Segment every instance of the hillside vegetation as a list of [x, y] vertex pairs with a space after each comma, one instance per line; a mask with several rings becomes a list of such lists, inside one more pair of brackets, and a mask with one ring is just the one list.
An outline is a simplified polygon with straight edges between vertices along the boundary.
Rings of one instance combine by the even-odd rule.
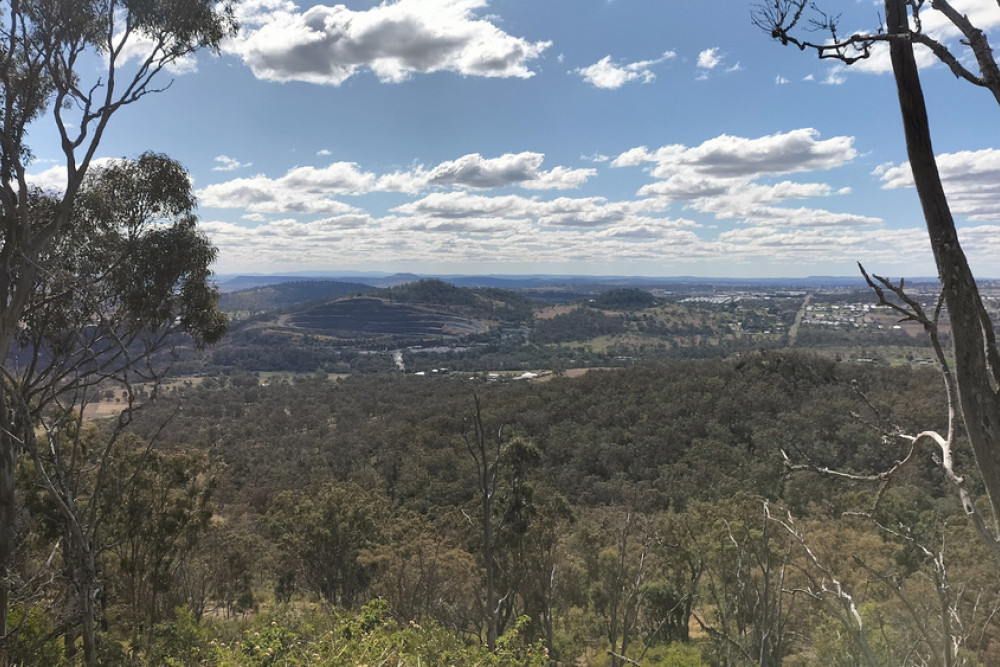
[[[240, 322], [223, 345], [177, 359], [175, 369], [200, 371], [161, 385], [100, 462], [86, 445], [110, 433], [130, 395], [108, 390], [79, 424], [67, 424], [52, 433], [80, 445], [81, 470], [106, 469], [105, 477], [79, 476], [77, 488], [101, 514], [103, 664], [516, 665], [806, 665], [822, 659], [833, 665], [931, 663], [957, 640], [970, 665], [1000, 660], [1000, 585], [951, 485], [930, 457], [916, 456], [887, 484], [882, 475], [908, 454], [900, 432], [947, 428], [940, 376], [903, 344], [893, 366], [877, 355], [915, 336], [851, 294], [664, 295], [630, 288], [603, 290], [562, 303], [535, 301], [518, 292], [424, 281], [272, 309]], [[16, 643], [17, 659], [73, 665], [64, 648], [77, 640], [60, 636], [63, 598], [34, 599], [26, 594], [11, 613], [24, 622]], [[35, 469], [23, 465], [17, 483], [27, 501], [19, 571], [43, 573], [61, 539]], [[872, 347], [825, 348], [822, 355], [786, 349], [795, 340], [831, 341], [836, 334]], [[962, 441], [955, 457], [974, 496], [983, 495]], [[276, 293], [303, 296], [314, 288], [297, 286]], [[881, 632], [857, 635], [858, 621]]]
[[[212, 521], [187, 521], [185, 549], [177, 552], [153, 606], [142, 613], [156, 633], [136, 635], [133, 659], [155, 664], [165, 656], [186, 655], [187, 664], [249, 664], [257, 660], [327, 665], [390, 659], [396, 664], [609, 664], [609, 652], [648, 664], [747, 664], [744, 655], [768, 655], [768, 664], [811, 664], [817, 654], [834, 664], [857, 664], [858, 643], [834, 629], [849, 621], [837, 600], [817, 586], [834, 576], [868, 622], [892, 629], [872, 640], [881, 664], [900, 664], [915, 651], [928, 654], [949, 636], [936, 612], [943, 598], [971, 629], [963, 650], [988, 665], [996, 654], [1000, 631], [977, 607], [1000, 592], [947, 484], [928, 462], [915, 464], [889, 489], [786, 471], [782, 451], [794, 460], [862, 475], [886, 470], [905, 453], [872, 428], [873, 422], [942, 427], [940, 386], [931, 370], [841, 364], [800, 354], [758, 351], [734, 359], [651, 363], [540, 383], [500, 383], [454, 377], [425, 378], [394, 374], [358, 375], [335, 382], [323, 376], [233, 375], [174, 390], [143, 413], [136, 436], [156, 440], [158, 455], [201, 471], [194, 477], [151, 479], [148, 488], [207, 490]], [[479, 651], [484, 640], [482, 495], [469, 433], [481, 422], [496, 473], [491, 520], [499, 605], [496, 618], [504, 649], [497, 655]], [[153, 576], [108, 559], [110, 613], [129, 618], [124, 576]], [[922, 547], [944, 544], [948, 581], [962, 596], [928, 589], [936, 567]], [[149, 527], [187, 515], [176, 494], [172, 511], [151, 516]], [[156, 531], [128, 538], [151, 549], [160, 539]], [[483, 406], [478, 418], [473, 393]]]

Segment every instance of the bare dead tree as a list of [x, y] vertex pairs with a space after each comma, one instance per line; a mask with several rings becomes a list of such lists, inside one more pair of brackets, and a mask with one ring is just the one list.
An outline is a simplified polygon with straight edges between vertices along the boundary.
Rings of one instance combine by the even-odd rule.
[[[874, 31], [842, 37], [837, 30], [839, 16], [824, 14], [816, 5], [802, 0], [774, 0], [757, 5], [752, 20], [779, 41], [849, 64], [870, 56], [875, 43], [888, 42], [909, 161], [942, 287], [942, 301], [950, 321], [955, 360], [954, 374], [945, 363], [941, 366], [948, 392], [949, 433], [945, 436], [928, 431], [905, 437], [915, 446], [929, 440], [940, 449], [941, 468], [958, 489], [963, 505], [1000, 564], [997, 523], [1000, 512], [1000, 362], [993, 325], [983, 304], [974, 277], [958, 238], [956, 226], [942, 185], [931, 141], [930, 127], [914, 52], [914, 43], [926, 45], [959, 76], [992, 92], [1000, 104], [1000, 74], [986, 35], [945, 0], [884, 0], [885, 24]], [[976, 512], [961, 477], [955, 473], [951, 459], [956, 414], [961, 415], [992, 510], [993, 520], [990, 529]], [[928, 9], [942, 13], [964, 36], [964, 44], [971, 50], [980, 70], [977, 74], [966, 69], [948, 47], [922, 32], [921, 12]], [[870, 286], [888, 289], [899, 301], [904, 317], [920, 321], [928, 332], [936, 335], [936, 320], [924, 316], [905, 295], [901, 281], [895, 290], [888, 280], [868, 278]], [[831, 40], [815, 43], [796, 36], [803, 29], [826, 30]], [[940, 364], [944, 358], [939, 342], [932, 336]], [[912, 459], [908, 456], [897, 467], [905, 466]], [[875, 290], [884, 301], [885, 291]], [[881, 474], [891, 478], [893, 470]]]
[[494, 507], [500, 479], [500, 463], [503, 447], [505, 423], [501, 423], [494, 433], [484, 424], [480, 397], [473, 394], [473, 412], [467, 420], [463, 437], [466, 448], [474, 463], [480, 504], [480, 526], [482, 539], [481, 549], [484, 565], [486, 584], [484, 607], [487, 626], [487, 646], [491, 652], [495, 652], [498, 633], [498, 618], [500, 611], [497, 589], [496, 529], [494, 523]]
[[[640, 664], [626, 657], [635, 633], [644, 594], [644, 585], [648, 574], [648, 562], [649, 548], [653, 540], [645, 526], [636, 526], [641, 518], [634, 511], [627, 511], [617, 537], [613, 560], [607, 573], [608, 614], [607, 623], [607, 635], [610, 646], [608, 654], [612, 657], [612, 667], [621, 667], [625, 664]], [[637, 542], [637, 546], [632, 546], [632, 542]], [[639, 553], [634, 556], [637, 547]]]
[[777, 532], [767, 514], [759, 515], [760, 525], [753, 525], [758, 519], [755, 509], [745, 508], [739, 521], [724, 520], [725, 530], [716, 536], [721, 542], [715, 546], [705, 543], [700, 545], [703, 551], [716, 549], [718, 553], [712, 557], [718, 561], [705, 569], [707, 613], [692, 612], [692, 616], [704, 632], [710, 636], [725, 653], [718, 658], [726, 664], [754, 664], [763, 667], [780, 665], [787, 652], [792, 633], [788, 623], [794, 616], [796, 598], [786, 594], [791, 569], [794, 540], [783, 530]]
[[[908, 11], [912, 20], [910, 28], [904, 32], [890, 29], [881, 21], [872, 30], [844, 34], [840, 27], [842, 14], [824, 11], [820, 5], [810, 0], [771, 0], [754, 5], [751, 14], [752, 22], [784, 45], [794, 46], [801, 50], [814, 52], [820, 59], [836, 60], [848, 65], [870, 57], [878, 44], [900, 41], [925, 46], [958, 78], [989, 91], [1000, 105], [1000, 73], [987, 34], [972, 23], [968, 16], [960, 12], [947, 0], [901, 0], [903, 13]], [[954, 48], [924, 31], [922, 16], [923, 11], [932, 11], [942, 15], [963, 35], [960, 43], [974, 59], [978, 72], [966, 66], [966, 52], [956, 52]], [[802, 33], [812, 33], [828, 37], [822, 41], [803, 38]], [[886, 17], [890, 13], [887, 2]]]
[[[910, 594], [905, 590], [898, 578], [881, 571], [855, 555], [854, 562], [878, 581], [885, 585], [901, 603], [918, 631], [920, 640], [926, 648], [925, 660], [928, 664], [949, 667], [968, 664], [962, 652], [975, 630], [974, 624], [975, 612], [967, 621], [960, 610], [961, 599], [965, 591], [950, 582], [945, 556], [945, 541], [942, 537], [940, 547], [933, 549], [922, 543], [905, 528], [892, 528], [879, 522], [878, 527], [884, 532], [915, 548], [930, 566], [929, 574], [937, 600], [936, 610], [931, 604], [931, 613]], [[986, 616], [979, 633], [981, 638], [998, 610], [995, 600], [992, 609]]]
[[809, 545], [803, 533], [797, 528], [790, 512], [788, 512], [785, 519], [777, 518], [771, 513], [769, 503], [764, 501], [764, 512], [766, 519], [784, 528], [803, 550], [806, 556], [807, 566], [795, 566], [806, 580], [806, 585], [783, 590], [790, 595], [802, 595], [825, 604], [841, 622], [857, 648], [865, 665], [874, 667], [878, 664], [873, 654], [867, 636], [867, 629], [853, 595], [846, 588], [831, 569], [823, 564]]
[[[878, 275], [870, 276], [862, 266], [861, 271], [879, 299], [880, 304], [893, 310], [900, 315], [900, 320], [918, 323], [923, 326], [931, 342], [945, 388], [948, 425], [945, 434], [930, 430], [913, 433], [895, 424], [887, 423], [878, 407], [855, 385], [855, 391], [876, 418], [864, 421], [869, 427], [876, 431], [885, 443], [898, 442], [905, 444], [906, 454], [889, 469], [872, 474], [858, 474], [835, 470], [817, 465], [807, 460], [793, 462], [786, 452], [782, 452], [788, 469], [794, 471], [808, 470], [824, 475], [857, 482], [878, 483], [879, 488], [873, 505], [865, 515], [871, 517], [888, 488], [903, 470], [910, 466], [925, 447], [929, 446], [931, 458], [955, 490], [965, 513], [974, 527], [983, 544], [1000, 568], [1000, 545], [995, 528], [991, 528], [977, 508], [964, 476], [956, 472], [954, 453], [956, 447], [958, 404], [958, 387], [939, 334], [939, 325], [944, 300], [938, 298], [933, 314], [926, 313], [919, 302], [905, 293], [905, 281], [895, 282]], [[864, 419], [860, 414], [855, 417]]]

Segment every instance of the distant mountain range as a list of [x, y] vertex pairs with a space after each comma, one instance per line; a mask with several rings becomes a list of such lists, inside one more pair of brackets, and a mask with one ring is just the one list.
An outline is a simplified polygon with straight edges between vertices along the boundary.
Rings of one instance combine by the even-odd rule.
[[[419, 275], [410, 273], [380, 274], [361, 273], [324, 275], [304, 273], [288, 275], [227, 275], [217, 276], [216, 282], [222, 292], [230, 292], [291, 282], [327, 282], [360, 284], [372, 287], [391, 287], [426, 279], [438, 279], [460, 287], [494, 287], [508, 289], [536, 289], [545, 287], [620, 286], [656, 288], [668, 288], [679, 285], [689, 287], [693, 285], [735, 287], [766, 287], [772, 289], [776, 287], [802, 288], [831, 287], [859, 287], [865, 285], [862, 276], [816, 276], [793, 278], [711, 278], [688, 276], [659, 277], [558, 275]], [[911, 283], [936, 282], [937, 277], [916, 277], [906, 279]]]

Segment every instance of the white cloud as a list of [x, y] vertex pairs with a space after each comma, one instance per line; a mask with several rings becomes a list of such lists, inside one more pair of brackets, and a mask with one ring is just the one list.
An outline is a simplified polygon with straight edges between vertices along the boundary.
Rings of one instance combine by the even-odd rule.
[[338, 201], [336, 197], [362, 195], [373, 192], [396, 192], [414, 194], [433, 188], [491, 189], [515, 186], [530, 190], [575, 189], [597, 173], [595, 168], [576, 169], [560, 166], [547, 170], [539, 169], [545, 155], [532, 151], [486, 158], [479, 154], [469, 154], [428, 169], [419, 165], [405, 172], [396, 172], [380, 175], [363, 171], [355, 163], [335, 162], [323, 167], [296, 167], [277, 179], [261, 175], [210, 185], [197, 192], [203, 205], [221, 208], [247, 208], [250, 212], [269, 213], [294, 211], [324, 213], [343, 213], [354, 208]]
[[853, 137], [841, 136], [819, 141], [817, 130], [809, 127], [752, 139], [724, 134], [691, 148], [680, 145], [664, 146], [652, 153], [645, 147], [634, 148], [621, 154], [612, 162], [612, 167], [633, 166], [646, 162], [653, 162], [657, 164], [652, 173], [658, 178], [665, 179], [682, 171], [691, 170], [701, 175], [719, 178], [753, 178], [770, 174], [781, 174], [834, 168], [854, 159], [857, 153], [853, 146]]
[[539, 225], [550, 227], [600, 228], [636, 221], [638, 214], [665, 210], [669, 204], [662, 200], [651, 199], [611, 202], [602, 197], [570, 198], [561, 197], [550, 201], [538, 203], [530, 209], [537, 217]]
[[476, 18], [474, 11], [486, 5], [486, 0], [399, 0], [383, 3], [366, 10], [354, 11], [343, 5], [329, 6], [316, 5], [300, 13], [284, 2], [261, 3], [245, 13], [250, 17], [249, 27], [244, 36], [227, 44], [227, 50], [238, 53], [260, 79], [276, 81], [301, 81], [319, 84], [339, 85], [365, 68], [371, 71], [383, 82], [400, 82], [415, 73], [449, 71], [468, 76], [528, 78], [534, 74], [527, 65], [551, 44], [545, 41], [531, 42], [505, 33], [486, 18]]
[[67, 169], [63, 166], [53, 166], [41, 172], [33, 174], [29, 174], [27, 178], [28, 182], [31, 186], [36, 187], [47, 193], [53, 193], [65, 191], [67, 179]]
[[[838, 262], [852, 266], [857, 259], [879, 267], [900, 266], [899, 254], [907, 257], [906, 271], [913, 272], [916, 261], [928, 262], [929, 256], [919, 229], [867, 230], [862, 228], [816, 227], [783, 228], [742, 226], [707, 240], [699, 236], [692, 221], [652, 218], [639, 216], [604, 228], [540, 227], [525, 217], [438, 218], [394, 216], [375, 218], [364, 216], [336, 216], [316, 224], [283, 220], [251, 227], [211, 221], [203, 226], [224, 257], [220, 272], [239, 265], [256, 267], [260, 270], [286, 270], [290, 263], [303, 269], [350, 265], [353, 257], [359, 262], [409, 261], [458, 262], [486, 267], [495, 263], [528, 262], [545, 265], [556, 271], [569, 262], [589, 262], [602, 267], [610, 257], [623, 261], [675, 266], [692, 265], [724, 257], [731, 267], [768, 260], [774, 267], [808, 266], [820, 262]], [[997, 227], [977, 229], [976, 239], [1000, 238]]]
[[600, 197], [567, 198], [563, 197], [545, 201], [513, 195], [499, 196], [485, 196], [462, 192], [433, 193], [416, 201], [392, 208], [392, 213], [423, 219], [476, 220], [505, 218], [515, 220], [532, 219], [541, 227], [589, 228], [602, 228], [635, 222], [647, 213], [665, 210], [670, 204], [663, 200], [651, 199], [612, 202]]
[[843, 65], [836, 65], [829, 68], [825, 77], [822, 82], [824, 85], [841, 85], [846, 82], [846, 74], [847, 68]]
[[516, 154], [505, 154], [497, 158], [487, 159], [478, 154], [468, 154], [456, 160], [441, 163], [424, 175], [424, 186], [452, 186], [478, 188], [497, 188], [512, 185], [518, 185], [531, 189], [564, 189], [577, 187], [597, 173], [594, 169], [569, 169], [561, 166], [547, 172], [538, 171], [545, 156], [540, 153], [524, 152]]
[[[964, 151], [937, 155], [938, 168], [953, 213], [968, 216], [970, 220], [1000, 222], [1000, 149], [985, 149], [977, 151]], [[914, 187], [909, 162], [897, 166], [881, 165], [874, 170], [887, 189]]]
[[788, 79], [782, 76], [778, 75], [775, 79], [775, 83], [778, 85], [784, 85], [789, 83]]
[[395, 207], [392, 212], [404, 215], [440, 218], [475, 218], [520, 217], [526, 216], [533, 204], [532, 200], [514, 195], [495, 197], [476, 195], [463, 192], [451, 192], [447, 193], [433, 193], [419, 200]]
[[720, 49], [717, 47], [701, 51], [698, 56], [697, 65], [700, 69], [710, 70], [716, 67], [722, 62], [722, 58], [719, 54]]
[[376, 183], [374, 174], [360, 171], [355, 163], [335, 162], [323, 168], [299, 167], [291, 170], [281, 178], [271, 179], [261, 175], [210, 185], [196, 192], [203, 206], [223, 208], [243, 208], [254, 213], [299, 212], [304, 213], [344, 213], [355, 209], [332, 198], [336, 196], [361, 194], [370, 191]]
[[[404, 171], [376, 175], [353, 163], [336, 162], [324, 167], [298, 167], [277, 178], [258, 176], [208, 186], [199, 191], [205, 206], [241, 207], [252, 221], [245, 226], [211, 222], [206, 228], [227, 262], [242, 262], [262, 270], [292, 263], [302, 269], [354, 261], [371, 265], [383, 262], [456, 262], [486, 266], [491, 263], [532, 262], [558, 267], [570, 262], [600, 264], [606, 260], [680, 264], [724, 258], [733, 266], [767, 260], [771, 267], [861, 261], [882, 267], [899, 266], [898, 248], [913, 249], [912, 258], [928, 255], [919, 234], [909, 229], [910, 239], [884, 227], [882, 220], [825, 204], [851, 191], [842, 184], [815, 178], [797, 180], [791, 175], [831, 170], [856, 158], [854, 139], [846, 136], [823, 138], [815, 129], [805, 128], [760, 137], [718, 136], [693, 146], [637, 147], [621, 152], [609, 165], [642, 169], [649, 179], [632, 199], [612, 200], [599, 196], [547, 196], [543, 189], [571, 188], [595, 176], [598, 170], [558, 166], [545, 170], [543, 153], [528, 151], [489, 157], [475, 152], [433, 165], [415, 165]], [[389, 191], [407, 194], [403, 202], [377, 198], [388, 208], [378, 215], [343, 203], [342, 198]], [[965, 159], [982, 165], [981, 182], [1000, 182], [985, 166], [993, 160], [978, 154]], [[988, 231], [977, 233], [977, 248], [991, 249]], [[327, 216], [316, 222], [297, 220], [298, 215]], [[490, 195], [491, 190], [511, 187], [521, 190]], [[886, 176], [899, 169], [889, 164], [882, 170]], [[281, 213], [282, 220], [267, 219]]]
[[239, 161], [226, 155], [220, 155], [215, 158], [215, 160], [218, 164], [211, 169], [214, 171], [221, 171], [225, 172], [232, 171], [242, 168], [252, 166], [252, 163], [242, 163]]
[[612, 61], [610, 55], [606, 56], [596, 63], [587, 67], [574, 69], [574, 73], [580, 74], [585, 81], [598, 88], [607, 89], [617, 89], [629, 82], [638, 80], [644, 83], [649, 83], [656, 79], [651, 67], [677, 56], [674, 51], [666, 51], [660, 58], [630, 63], [617, 63]]
[[758, 183], [757, 180], [779, 175], [832, 169], [854, 159], [857, 155], [851, 136], [820, 140], [816, 129], [806, 128], [752, 139], [723, 134], [694, 147], [668, 145], [652, 151], [646, 147], [633, 148], [620, 154], [611, 164], [616, 167], [652, 164], [649, 173], [658, 180], [641, 187], [637, 195], [644, 197], [659, 197], [669, 201], [685, 202], [690, 208], [723, 219], [738, 220], [750, 225], [771, 227], [872, 226], [882, 224], [878, 218], [803, 207], [792, 209], [776, 206], [789, 200], [821, 198], [849, 192], [846, 188], [835, 189], [826, 183], [800, 183], [786, 180], [775, 183]]

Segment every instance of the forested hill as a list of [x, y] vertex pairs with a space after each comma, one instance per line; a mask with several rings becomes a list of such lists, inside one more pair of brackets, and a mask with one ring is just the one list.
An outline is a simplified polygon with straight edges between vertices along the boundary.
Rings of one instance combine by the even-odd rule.
[[538, 302], [512, 291], [496, 288], [471, 288], [457, 287], [444, 281], [435, 279], [425, 279], [393, 287], [375, 290], [372, 295], [397, 303], [459, 309], [467, 316], [511, 322], [523, 322], [531, 318], [533, 308]]
[[336, 298], [371, 291], [373, 287], [360, 283], [329, 280], [297, 280], [270, 285], [258, 286], [233, 292], [223, 293], [220, 298], [220, 309], [238, 318], [273, 310], [279, 310], [305, 303]]
[[306, 304], [318, 305], [331, 300], [350, 296], [363, 295], [384, 300], [390, 303], [414, 305], [460, 312], [465, 316], [510, 321], [523, 322], [531, 317], [532, 309], [538, 302], [512, 291], [492, 287], [478, 288], [458, 287], [438, 279], [424, 279], [392, 287], [380, 288], [361, 283], [330, 280], [296, 280], [253, 287], [237, 291], [223, 293], [220, 298], [220, 308], [238, 319], [271, 311], [283, 311]]
[[[942, 427], [938, 420], [930, 423], [942, 391], [933, 370], [841, 364], [805, 355], [756, 351], [736, 359], [654, 363], [537, 383], [491, 383], [460, 376], [434, 379], [390, 374], [357, 375], [337, 382], [301, 376], [273, 377], [264, 386], [253, 373], [207, 380], [185, 393], [185, 409], [171, 422], [177, 443], [208, 449], [226, 461], [228, 482], [220, 489], [227, 503], [243, 506], [266, 494], [299, 487], [308, 480], [345, 479], [368, 467], [394, 499], [421, 507], [444, 506], [471, 497], [474, 485], [462, 436], [472, 406], [472, 390], [481, 396], [488, 419], [507, 424], [504, 432], [533, 440], [541, 454], [535, 473], [576, 505], [635, 502], [653, 509], [666, 509], [743, 490], [776, 498], [787, 494], [780, 450], [827, 467], [870, 473], [890, 467], [903, 451], [886, 445], [865, 422], [876, 417], [894, 423]], [[795, 485], [795, 503], [804, 510], [822, 499], [819, 485], [806, 488]], [[880, 413], [874, 414], [860, 392], [873, 396]], [[171, 402], [165, 400], [150, 410], [172, 412]], [[849, 492], [848, 488], [831, 485], [826, 492]]]

